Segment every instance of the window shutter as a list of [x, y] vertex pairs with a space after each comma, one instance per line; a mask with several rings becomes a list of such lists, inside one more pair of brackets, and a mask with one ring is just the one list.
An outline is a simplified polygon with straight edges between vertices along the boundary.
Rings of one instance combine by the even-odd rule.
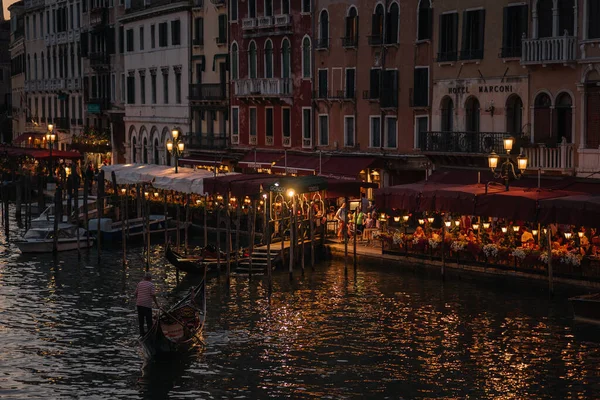
[[479, 33], [477, 40], [478, 45], [477, 50], [481, 50], [481, 58], [483, 58], [485, 27], [485, 9], [477, 11], [479, 12], [478, 13]]
[[518, 42], [518, 47], [521, 48], [521, 43], [523, 35], [528, 36], [528, 5], [524, 5], [519, 7], [519, 15], [518, 20], [519, 24], [518, 25], [519, 29]]
[[357, 15], [354, 20], [354, 26], [355, 24], [354, 32], [355, 30], [355, 35], [354, 39], [358, 42], [359, 34], [359, 19], [358, 15]]
[[220, 14], [218, 18], [219, 18], [219, 38], [221, 43], [224, 43], [226, 40], [226, 20], [227, 16], [224, 14]]
[[433, 22], [433, 10], [434, 9], [430, 8], [428, 9], [427, 10], [427, 23], [426, 28], [427, 26], [426, 35], [427, 35], [426, 39], [430, 39], [432, 38]]
[[468, 17], [468, 13], [467, 11], [463, 11], [462, 30], [462, 44], [461, 49], [462, 51], [466, 51], [469, 47], [469, 42], [470, 44], [469, 38], [467, 38], [468, 28], [468, 23], [470, 22]]
[[88, 33], [86, 32], [81, 32], [80, 36], [81, 48], [80, 46], [81, 53], [81, 57], [87, 57], [88, 55]]
[[379, 70], [377, 69], [371, 69], [370, 72], [370, 98], [373, 99], [379, 98]]
[[391, 15], [389, 12], [385, 14], [385, 25], [384, 29], [385, 33], [385, 43], [390, 43], [391, 41]]
[[[452, 28], [451, 35], [452, 39], [451, 48], [448, 50], [456, 53], [458, 50], [458, 25], [459, 21], [458, 20], [459, 16], [458, 13], [454, 13], [453, 15], [452, 13], [452, 23], [451, 30]], [[454, 54], [454, 59], [456, 59], [457, 55], [458, 54]]]
[[351, 17], [347, 16], [346, 18], [345, 16], [345, 35], [348, 40], [351, 36], [352, 30], [352, 22], [353, 22]]
[[444, 53], [448, 51], [446, 44], [444, 41], [444, 32], [447, 28], [443, 23], [444, 19], [444, 15], [440, 14], [438, 18], [439, 20], [439, 32], [438, 49], [438, 53]]
[[510, 54], [512, 54], [512, 47], [514, 47], [515, 43], [513, 43], [514, 32], [510, 30], [512, 24], [510, 22], [510, 11], [511, 7], [504, 7], [503, 12], [503, 26], [502, 47], [502, 51], [501, 53], [502, 57], [506, 57]]
[[108, 54], [115, 54], [115, 29], [114, 27], [110, 27], [107, 31], [108, 36], [107, 39], [106, 45]]

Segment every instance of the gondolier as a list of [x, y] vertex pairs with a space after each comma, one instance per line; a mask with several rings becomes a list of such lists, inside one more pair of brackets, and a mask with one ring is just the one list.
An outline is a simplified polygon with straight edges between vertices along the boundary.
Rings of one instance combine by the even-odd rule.
[[138, 316], [140, 335], [145, 336], [144, 325], [144, 320], [146, 321], [147, 329], [151, 330], [153, 324], [152, 317], [152, 308], [153, 302], [160, 308], [156, 298], [154, 285], [151, 281], [152, 277], [150, 273], [146, 272], [143, 280], [138, 283], [135, 293]]

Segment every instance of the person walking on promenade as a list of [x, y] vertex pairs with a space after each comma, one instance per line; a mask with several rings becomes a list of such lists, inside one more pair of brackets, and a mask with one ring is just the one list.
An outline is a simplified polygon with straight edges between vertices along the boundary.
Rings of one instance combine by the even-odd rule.
[[150, 273], [146, 272], [143, 280], [139, 282], [136, 288], [135, 293], [138, 316], [140, 335], [144, 336], [146, 332], [144, 330], [144, 321], [145, 319], [148, 331], [152, 328], [153, 321], [152, 320], [152, 310], [153, 302], [159, 307], [156, 297], [154, 284], [151, 282], [152, 278]]

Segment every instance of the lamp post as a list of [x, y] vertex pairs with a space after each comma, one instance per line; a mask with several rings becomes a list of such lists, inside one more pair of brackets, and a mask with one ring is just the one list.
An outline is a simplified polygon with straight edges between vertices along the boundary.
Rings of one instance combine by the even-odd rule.
[[184, 148], [185, 146], [183, 141], [179, 137], [179, 131], [176, 129], [172, 129], [172, 136], [173, 140], [169, 139], [166, 144], [167, 150], [169, 152], [173, 155], [175, 162], [175, 173], [178, 173], [178, 160], [180, 155], [183, 154]]
[[[517, 174], [513, 163], [511, 159], [510, 152], [513, 146], [514, 140], [511, 136], [507, 138], [503, 139], [503, 146], [507, 153], [507, 158], [500, 166], [500, 170], [497, 174], [495, 171], [498, 166], [499, 158], [500, 158], [493, 150], [488, 157], [488, 164], [493, 173], [495, 178], [504, 180], [506, 191], [509, 191], [509, 180], [511, 177], [515, 179], [520, 179], [524, 171], [527, 167], [528, 160], [522, 153], [516, 158], [517, 162], [517, 166], [521, 173]], [[486, 185], [486, 194], [488, 188], [489, 182]]]
[[52, 124], [48, 124], [47, 129], [48, 127], [48, 130], [46, 134], [46, 140], [48, 144], [49, 148], [50, 156], [49, 168], [50, 180], [53, 181], [53, 155], [52, 150], [53, 152], [53, 146], [56, 139], [56, 135], [53, 131], [54, 126]]

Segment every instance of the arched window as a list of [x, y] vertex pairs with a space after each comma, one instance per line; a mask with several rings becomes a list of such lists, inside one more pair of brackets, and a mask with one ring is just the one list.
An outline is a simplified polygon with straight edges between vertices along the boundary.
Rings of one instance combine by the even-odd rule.
[[523, 124], [522, 121], [523, 105], [522, 101], [518, 95], [511, 95], [506, 102], [506, 132], [517, 134], [521, 133]]
[[273, 45], [271, 41], [272, 40], [267, 40], [265, 44], [265, 78], [273, 78]]
[[568, 36], [573, 36], [574, 28], [574, 0], [558, 0], [558, 16], [559, 20], [558, 27], [558, 36], [564, 36], [565, 34]]
[[282, 67], [283, 89], [283, 93], [287, 94], [291, 93], [291, 84], [290, 80], [291, 76], [291, 48], [289, 40], [285, 37], [282, 42]]
[[446, 132], [452, 132], [454, 129], [454, 125], [453, 121], [454, 115], [454, 104], [452, 98], [447, 96], [442, 99], [441, 110], [441, 131]]
[[248, 0], [248, 17], [251, 18], [256, 18], [256, 0]]
[[281, 13], [285, 15], [290, 13], [290, 5], [289, 0], [282, 0], [281, 5], [282, 9]]
[[538, 36], [539, 38], [552, 37], [553, 35], [553, 0], [538, 0], [537, 7], [537, 24]]
[[563, 139], [568, 143], [572, 143], [572, 101], [571, 96], [567, 93], [561, 93], [556, 101], [556, 124], [555, 128], [557, 143], [561, 143]]
[[137, 161], [137, 141], [136, 137], [133, 137], [132, 140], [132, 147], [131, 145], [132, 151], [132, 163], [136, 163]]
[[399, 5], [395, 2], [390, 5], [388, 16], [386, 19], [386, 44], [398, 44], [399, 16]]
[[344, 47], [356, 47], [358, 43], [358, 18], [357, 11], [356, 7], [351, 6], [349, 10], [348, 14], [346, 18], [346, 34], [344, 40]]
[[432, 31], [433, 11], [431, 7], [430, 0], [420, 0], [418, 11], [418, 40], [430, 40], [432, 37]]
[[329, 24], [328, 13], [325, 9], [321, 11], [319, 18], [319, 39], [318, 48], [328, 48], [329, 44]]
[[252, 79], [256, 79], [257, 77], [257, 49], [256, 44], [253, 40], [250, 44], [248, 53], [249, 63], [249, 78]]
[[480, 105], [478, 99], [474, 97], [470, 97], [465, 104], [466, 117], [465, 126], [465, 130], [468, 132], [480, 132]]
[[146, 164], [148, 163], [148, 147], [147, 138], [144, 137], [143, 142], [142, 155], [143, 153], [143, 163]]
[[159, 165], [160, 164], [159, 153], [159, 143], [157, 138], [155, 138], [154, 143], [154, 163]]
[[547, 143], [550, 138], [552, 127], [551, 104], [551, 100], [547, 93], [541, 93], [535, 98], [534, 105], [534, 138], [536, 143]]
[[233, 43], [231, 49], [231, 68], [232, 80], [237, 80], [239, 77], [239, 72], [238, 65], [239, 61], [238, 54], [238, 47], [237, 43]]
[[302, 52], [303, 57], [302, 62], [303, 78], [311, 78], [311, 45], [310, 38], [307, 36], [303, 39]]
[[383, 35], [384, 13], [384, 8], [382, 4], [378, 4], [376, 7], [372, 16], [372, 27], [370, 39], [369, 41], [371, 45], [379, 45], [383, 43]]

